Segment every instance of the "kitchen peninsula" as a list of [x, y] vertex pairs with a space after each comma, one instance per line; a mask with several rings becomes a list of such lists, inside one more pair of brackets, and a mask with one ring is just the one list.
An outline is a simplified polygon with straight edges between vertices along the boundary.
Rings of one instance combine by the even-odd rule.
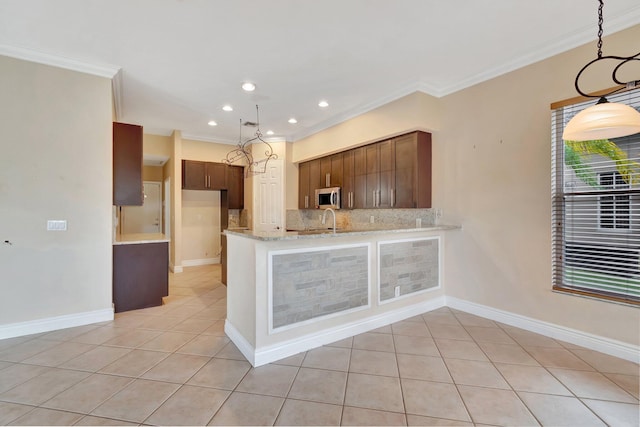
[[227, 316], [224, 330], [253, 366], [258, 366], [414, 316], [444, 305], [444, 291], [442, 285], [442, 258], [445, 232], [460, 228], [455, 226], [435, 225], [418, 228], [389, 228], [381, 230], [293, 231], [262, 233], [249, 230], [226, 230], [228, 257]]

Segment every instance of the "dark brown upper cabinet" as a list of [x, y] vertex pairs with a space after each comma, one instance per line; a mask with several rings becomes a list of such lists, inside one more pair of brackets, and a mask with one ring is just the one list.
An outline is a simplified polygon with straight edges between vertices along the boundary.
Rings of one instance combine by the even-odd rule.
[[226, 170], [227, 176], [226, 183], [227, 181], [227, 191], [228, 209], [244, 209], [244, 167], [229, 165]]
[[341, 202], [341, 208], [346, 209], [353, 209], [355, 206], [355, 154], [355, 150], [349, 150], [342, 153], [343, 173], [342, 179]]
[[431, 134], [418, 131], [300, 164], [299, 175], [299, 209], [314, 207], [311, 201], [317, 188], [338, 186], [342, 188], [341, 207], [345, 209], [380, 208], [431, 208]]
[[432, 148], [431, 133], [415, 132], [394, 138], [394, 192], [392, 208], [430, 208], [432, 192]]
[[298, 199], [298, 205], [299, 209], [307, 209], [315, 207], [315, 190], [319, 188], [324, 188], [323, 182], [321, 178], [321, 164], [320, 159], [310, 160], [299, 164], [299, 176]]
[[299, 209], [308, 209], [312, 207], [313, 201], [313, 197], [310, 192], [310, 162], [304, 162], [299, 164], [298, 169], [299, 176], [298, 197], [298, 205]]
[[124, 206], [139, 206], [143, 205], [143, 182], [142, 178], [143, 160], [143, 127], [137, 125], [114, 122], [113, 125], [113, 205]]
[[320, 174], [321, 186], [322, 188], [337, 187], [341, 187], [343, 182], [343, 156], [341, 152], [333, 155], [321, 158], [320, 161]]
[[187, 160], [182, 160], [182, 189], [193, 190], [223, 190], [227, 188], [227, 165], [221, 163]]

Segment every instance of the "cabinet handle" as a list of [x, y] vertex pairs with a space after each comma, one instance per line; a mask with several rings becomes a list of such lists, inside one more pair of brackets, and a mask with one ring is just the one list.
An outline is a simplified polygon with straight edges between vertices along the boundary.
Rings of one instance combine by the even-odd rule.
[[373, 199], [373, 207], [376, 207], [377, 199], [376, 195], [376, 191], [374, 190], [372, 191]]
[[205, 174], [204, 179], [204, 187], [207, 188], [207, 177]]
[[307, 208], [309, 207], [309, 197], [307, 194], [305, 197], [305, 201], [304, 205], [306, 209]]
[[330, 173], [326, 173], [325, 179], [326, 183], [326, 188], [331, 187], [331, 184]]
[[211, 188], [211, 178], [212, 177], [208, 176], [208, 188]]
[[394, 189], [391, 189], [391, 206], [392, 208], [395, 204], [395, 198]]

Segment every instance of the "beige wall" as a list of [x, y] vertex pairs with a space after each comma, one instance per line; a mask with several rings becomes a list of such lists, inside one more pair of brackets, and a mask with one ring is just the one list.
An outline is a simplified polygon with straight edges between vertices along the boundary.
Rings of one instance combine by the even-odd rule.
[[221, 163], [226, 158], [226, 154], [235, 146], [224, 144], [216, 143], [184, 139], [182, 141], [183, 146], [182, 151], [183, 159], [190, 160], [196, 160]]
[[[551, 292], [551, 251], [550, 106], [552, 102], [576, 96], [573, 81], [578, 70], [596, 55], [594, 45], [590, 44], [439, 99], [418, 92], [292, 144], [292, 161], [298, 162], [415, 129], [429, 130], [433, 133], [433, 206], [444, 209], [444, 222], [462, 224], [463, 230], [448, 233], [445, 258], [445, 285], [447, 295], [524, 316], [636, 345], [640, 344], [640, 311], [635, 308]], [[640, 32], [640, 25], [605, 38], [606, 51], [627, 55], [636, 53]], [[297, 173], [287, 178], [287, 207], [292, 210], [297, 204]], [[596, 90], [612, 86], [606, 75], [586, 77], [585, 85]]]
[[[101, 310], [110, 310], [112, 303], [111, 267], [112, 253], [112, 112], [111, 83], [108, 79], [0, 56], [0, 151], [0, 239], [12, 241], [12, 245], [0, 244], [0, 282], [3, 288], [0, 303], [0, 325]], [[68, 220], [68, 231], [46, 231], [46, 222], [50, 219]]]
[[182, 263], [192, 260], [209, 260], [220, 257], [221, 246], [220, 207], [220, 191], [208, 191], [182, 190]]
[[143, 166], [143, 181], [150, 181], [163, 182], [163, 166]]
[[171, 157], [172, 153], [172, 141], [170, 136], [162, 136], [150, 134], [143, 134], [143, 151], [144, 155], [151, 155], [160, 156]]
[[[438, 172], [434, 193], [435, 205], [444, 209], [444, 220], [463, 224], [463, 232], [450, 234], [447, 256], [447, 294], [459, 298], [552, 323], [637, 345], [640, 341], [640, 312], [634, 308], [551, 292], [551, 232], [550, 103], [575, 96], [573, 85], [576, 72], [589, 60], [595, 58], [595, 47], [592, 43], [443, 98], [444, 120], [434, 155], [434, 164], [443, 165]], [[634, 54], [640, 38], [640, 25], [609, 37], [604, 42], [608, 53]], [[599, 82], [592, 76], [591, 87], [595, 90], [613, 86], [603, 73]]]
[[334, 126], [324, 131], [295, 142], [292, 149], [292, 161], [296, 163], [372, 142], [391, 137], [414, 130], [423, 130], [432, 132], [440, 130], [442, 119], [441, 100], [420, 92], [416, 92], [377, 108], [347, 121]]

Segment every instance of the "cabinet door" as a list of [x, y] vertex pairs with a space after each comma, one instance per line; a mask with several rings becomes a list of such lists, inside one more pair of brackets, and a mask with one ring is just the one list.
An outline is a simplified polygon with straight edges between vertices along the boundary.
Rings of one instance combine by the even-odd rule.
[[378, 208], [389, 208], [393, 207], [394, 189], [394, 140], [387, 140], [376, 144], [378, 149], [379, 172], [377, 201], [376, 206]]
[[226, 180], [227, 182], [228, 209], [244, 209], [244, 167], [240, 166], [228, 166], [226, 170], [227, 174]]
[[343, 153], [342, 154], [343, 173], [342, 180], [342, 204], [341, 208], [346, 209], [350, 209], [354, 208], [355, 199], [354, 198], [354, 190], [355, 186], [354, 181], [355, 176], [354, 161], [354, 150], [350, 150]]
[[299, 163], [299, 177], [298, 200], [298, 209], [307, 209], [311, 208], [312, 200], [311, 195], [309, 190], [310, 164], [309, 162]]
[[395, 200], [394, 207], [403, 208], [415, 208], [417, 199], [416, 196], [416, 175], [417, 135], [415, 133], [395, 138]]
[[330, 156], [331, 165], [330, 186], [333, 187], [343, 187], [343, 157], [342, 153], [338, 153]]
[[316, 159], [309, 162], [309, 182], [310, 204], [310, 208], [315, 208], [315, 200], [314, 202], [315, 194], [315, 190], [320, 188], [324, 188], [324, 181], [321, 177], [321, 168], [320, 159]]
[[227, 189], [227, 165], [222, 163], [206, 162], [207, 185], [207, 189], [212, 190], [222, 190]]
[[182, 160], [182, 189], [193, 190], [203, 190], [207, 189], [208, 179], [206, 173], [206, 166], [205, 162], [188, 160]]
[[380, 176], [379, 163], [379, 148], [377, 143], [363, 147], [365, 148], [366, 176], [365, 208], [373, 208], [377, 207], [378, 201], [379, 180]]
[[424, 132], [416, 132], [395, 138], [395, 194], [394, 207], [403, 208], [431, 208], [431, 135]]
[[366, 151], [364, 146], [353, 150], [354, 158], [354, 196], [353, 194], [354, 202], [354, 208], [362, 209], [366, 207], [367, 198], [367, 174]]
[[143, 183], [142, 179], [143, 151], [143, 127], [136, 125], [114, 122], [113, 129], [113, 204], [121, 206], [139, 206], [143, 205]]
[[321, 187], [326, 188], [331, 187], [331, 160], [330, 156], [319, 158], [320, 166], [320, 173]]

